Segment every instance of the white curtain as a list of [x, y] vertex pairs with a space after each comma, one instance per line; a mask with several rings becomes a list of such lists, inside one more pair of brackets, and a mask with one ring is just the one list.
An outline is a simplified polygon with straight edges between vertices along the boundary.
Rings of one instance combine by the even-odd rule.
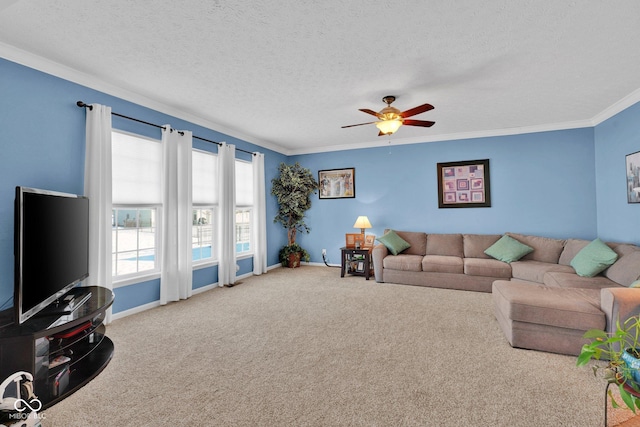
[[160, 293], [160, 302], [163, 306], [168, 302], [189, 298], [192, 294], [192, 145], [192, 133], [188, 131], [174, 131], [169, 125], [165, 125], [162, 136], [163, 156], [163, 166], [162, 189], [163, 193], [162, 238], [162, 267]]
[[218, 252], [219, 256], [218, 273], [218, 282], [219, 286], [231, 285], [235, 284], [236, 274], [235, 228], [235, 210], [236, 206], [235, 195], [235, 145], [231, 144], [227, 144], [223, 142], [218, 150], [218, 176], [220, 211], [218, 241]]
[[253, 268], [254, 275], [259, 275], [267, 272], [266, 230], [266, 209], [265, 186], [264, 163], [264, 153], [254, 153], [252, 160], [253, 174], [253, 222], [252, 226], [254, 247]]
[[[87, 111], [86, 122], [86, 139], [85, 162], [84, 193], [89, 199], [89, 256], [89, 276], [86, 281], [86, 285], [92, 285], [101, 286], [112, 290], [112, 232], [111, 228], [112, 212], [112, 184], [111, 107], [93, 103]], [[110, 324], [113, 311], [110, 307], [105, 316], [105, 324]]]

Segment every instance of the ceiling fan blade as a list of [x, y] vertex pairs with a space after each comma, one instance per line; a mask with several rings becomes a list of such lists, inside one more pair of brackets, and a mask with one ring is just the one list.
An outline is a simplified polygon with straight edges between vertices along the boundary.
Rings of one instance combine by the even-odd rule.
[[360, 109], [358, 110], [363, 112], [377, 117], [380, 118], [380, 114], [379, 113], [369, 109]]
[[434, 107], [430, 104], [424, 104], [419, 106], [418, 106], [400, 113], [401, 118], [406, 118], [434, 109]]
[[377, 123], [375, 122], [366, 122], [368, 123], [364, 123], [356, 124], [352, 125], [342, 126], [342, 128], [346, 128], [358, 126], [372, 124]]
[[432, 121], [412, 120], [410, 119], [406, 119], [402, 121], [404, 125], [415, 126], [426, 127], [430, 127], [432, 126], [436, 123]]

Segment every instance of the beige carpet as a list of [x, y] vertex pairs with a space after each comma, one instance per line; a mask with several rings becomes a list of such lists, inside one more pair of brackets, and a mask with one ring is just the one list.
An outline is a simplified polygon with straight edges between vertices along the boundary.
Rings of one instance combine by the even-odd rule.
[[295, 270], [276, 269], [263, 276], [249, 278], [233, 288], [218, 288], [172, 304], [115, 321], [106, 331], [116, 345], [114, 359], [104, 372], [78, 392], [45, 412], [44, 427], [101, 426], [577, 426], [603, 426], [603, 381], [592, 376], [590, 368], [576, 368], [574, 357], [511, 348], [504, 338], [493, 315], [491, 294], [377, 283], [358, 277], [339, 278], [339, 268], [305, 266]]

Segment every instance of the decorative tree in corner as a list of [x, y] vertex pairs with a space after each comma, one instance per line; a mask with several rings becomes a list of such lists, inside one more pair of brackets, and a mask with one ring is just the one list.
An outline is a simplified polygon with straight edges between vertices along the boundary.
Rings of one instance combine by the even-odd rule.
[[308, 168], [301, 167], [297, 161], [294, 165], [280, 164], [278, 177], [273, 179], [271, 194], [276, 196], [279, 208], [274, 221], [281, 224], [287, 230], [288, 244], [280, 250], [279, 259], [283, 266], [295, 267], [299, 266], [301, 258], [308, 262], [310, 258], [308, 252], [296, 244], [296, 236], [298, 232], [310, 233], [310, 229], [304, 221], [306, 212], [311, 206], [310, 194], [315, 194], [318, 188], [318, 184]]

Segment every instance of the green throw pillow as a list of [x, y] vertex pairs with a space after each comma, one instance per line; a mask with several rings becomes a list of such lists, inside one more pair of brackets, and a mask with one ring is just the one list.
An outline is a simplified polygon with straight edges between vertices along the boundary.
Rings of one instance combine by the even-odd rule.
[[392, 230], [390, 230], [381, 237], [376, 239], [381, 243], [384, 244], [393, 255], [397, 255], [401, 252], [409, 248], [411, 245], [399, 236]]
[[508, 263], [516, 261], [534, 250], [533, 248], [520, 242], [517, 240], [507, 235], [503, 235], [500, 239], [484, 251], [484, 253], [498, 260]]
[[635, 281], [628, 287], [633, 288], [640, 288], [640, 279]]
[[604, 270], [611, 265], [617, 260], [618, 256], [611, 248], [598, 238], [587, 245], [581, 250], [576, 255], [571, 261], [570, 264], [575, 270], [578, 275], [584, 277], [593, 277]]

